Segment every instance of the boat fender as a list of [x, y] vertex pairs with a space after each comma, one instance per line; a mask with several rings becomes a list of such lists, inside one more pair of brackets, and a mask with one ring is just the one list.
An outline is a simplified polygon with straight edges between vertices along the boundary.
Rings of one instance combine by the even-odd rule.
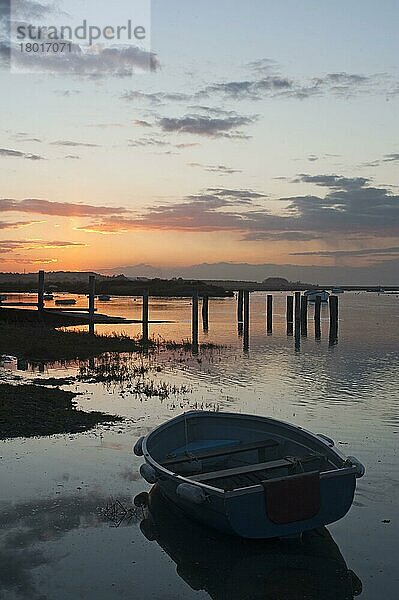
[[361, 478], [365, 473], [365, 467], [357, 458], [352, 456], [348, 456], [345, 462], [350, 465], [356, 467], [356, 478]]
[[157, 482], [158, 481], [158, 477], [155, 470], [150, 465], [146, 464], [142, 464], [139, 470], [141, 475], [148, 483], [153, 484]]
[[144, 436], [143, 436], [139, 438], [133, 447], [133, 451], [136, 456], [143, 456], [143, 451], [142, 446], [144, 438]]
[[318, 433], [317, 436], [326, 442], [331, 447], [333, 447], [335, 444], [334, 440], [328, 437], [323, 434]]
[[197, 486], [192, 485], [184, 483], [179, 484], [176, 490], [176, 493], [180, 498], [195, 504], [202, 504], [206, 499], [206, 495], [203, 489]]

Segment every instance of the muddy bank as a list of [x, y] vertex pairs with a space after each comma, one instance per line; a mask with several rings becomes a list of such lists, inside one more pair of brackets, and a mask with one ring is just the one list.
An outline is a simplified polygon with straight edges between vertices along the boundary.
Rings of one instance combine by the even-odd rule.
[[24, 437], [42, 436], [63, 433], [76, 433], [89, 430], [99, 424], [122, 421], [121, 417], [98, 412], [86, 412], [75, 408], [73, 401], [76, 394], [69, 391], [39, 387], [32, 385], [15, 385], [0, 383], [0, 439]]

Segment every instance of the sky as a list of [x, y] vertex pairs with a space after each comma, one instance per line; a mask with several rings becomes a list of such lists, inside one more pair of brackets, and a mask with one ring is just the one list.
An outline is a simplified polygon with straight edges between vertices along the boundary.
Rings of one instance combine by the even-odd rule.
[[[280, 1], [252, 0], [248, 3], [226, 1], [153, 0], [146, 40], [88, 45], [75, 40], [68, 60], [56, 56], [45, 64], [36, 56], [23, 57], [17, 50], [10, 67], [6, 26], [8, 0], [0, 0], [0, 216], [0, 271], [71, 270], [104, 270], [145, 263], [176, 273], [191, 265], [221, 263], [273, 265], [273, 271], [306, 273], [307, 278], [322, 272], [361, 283], [399, 283], [399, 131], [398, 4], [395, 0]], [[117, 0], [111, 7], [91, 1], [11, 0], [12, 21], [58, 23], [86, 20], [99, 25], [141, 21], [148, 16], [137, 12], [138, 1]]]

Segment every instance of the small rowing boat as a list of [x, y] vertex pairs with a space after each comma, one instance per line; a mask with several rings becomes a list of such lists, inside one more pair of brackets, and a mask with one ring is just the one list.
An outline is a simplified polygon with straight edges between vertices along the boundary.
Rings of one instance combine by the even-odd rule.
[[191, 411], [172, 419], [138, 440], [134, 447], [135, 454], [144, 457], [145, 463], [140, 466], [140, 474], [150, 484], [158, 483], [163, 494], [193, 517], [219, 530], [246, 538], [268, 538], [294, 536], [339, 520], [347, 513], [352, 504], [357, 478], [363, 476], [365, 469], [356, 458], [343, 456], [332, 440], [320, 434], [315, 434], [295, 425], [260, 416], [202, 411]]

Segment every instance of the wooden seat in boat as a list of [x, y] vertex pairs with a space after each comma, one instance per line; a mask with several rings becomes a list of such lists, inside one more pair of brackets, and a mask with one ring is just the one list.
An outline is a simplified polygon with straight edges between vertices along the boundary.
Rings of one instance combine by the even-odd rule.
[[289, 457], [271, 461], [216, 471], [190, 476], [189, 479], [228, 491], [260, 484], [271, 476], [273, 470], [288, 468], [294, 469], [299, 467], [303, 472], [308, 468], [315, 470], [316, 466], [326, 465], [327, 461], [323, 455], [313, 454], [303, 457]]
[[175, 465], [195, 460], [201, 460], [209, 458], [220, 457], [251, 450], [261, 450], [267, 448], [277, 447], [280, 443], [276, 440], [270, 438], [254, 442], [246, 443], [241, 443], [233, 445], [215, 448], [198, 452], [183, 455], [178, 457], [169, 458], [161, 462], [163, 466]]

